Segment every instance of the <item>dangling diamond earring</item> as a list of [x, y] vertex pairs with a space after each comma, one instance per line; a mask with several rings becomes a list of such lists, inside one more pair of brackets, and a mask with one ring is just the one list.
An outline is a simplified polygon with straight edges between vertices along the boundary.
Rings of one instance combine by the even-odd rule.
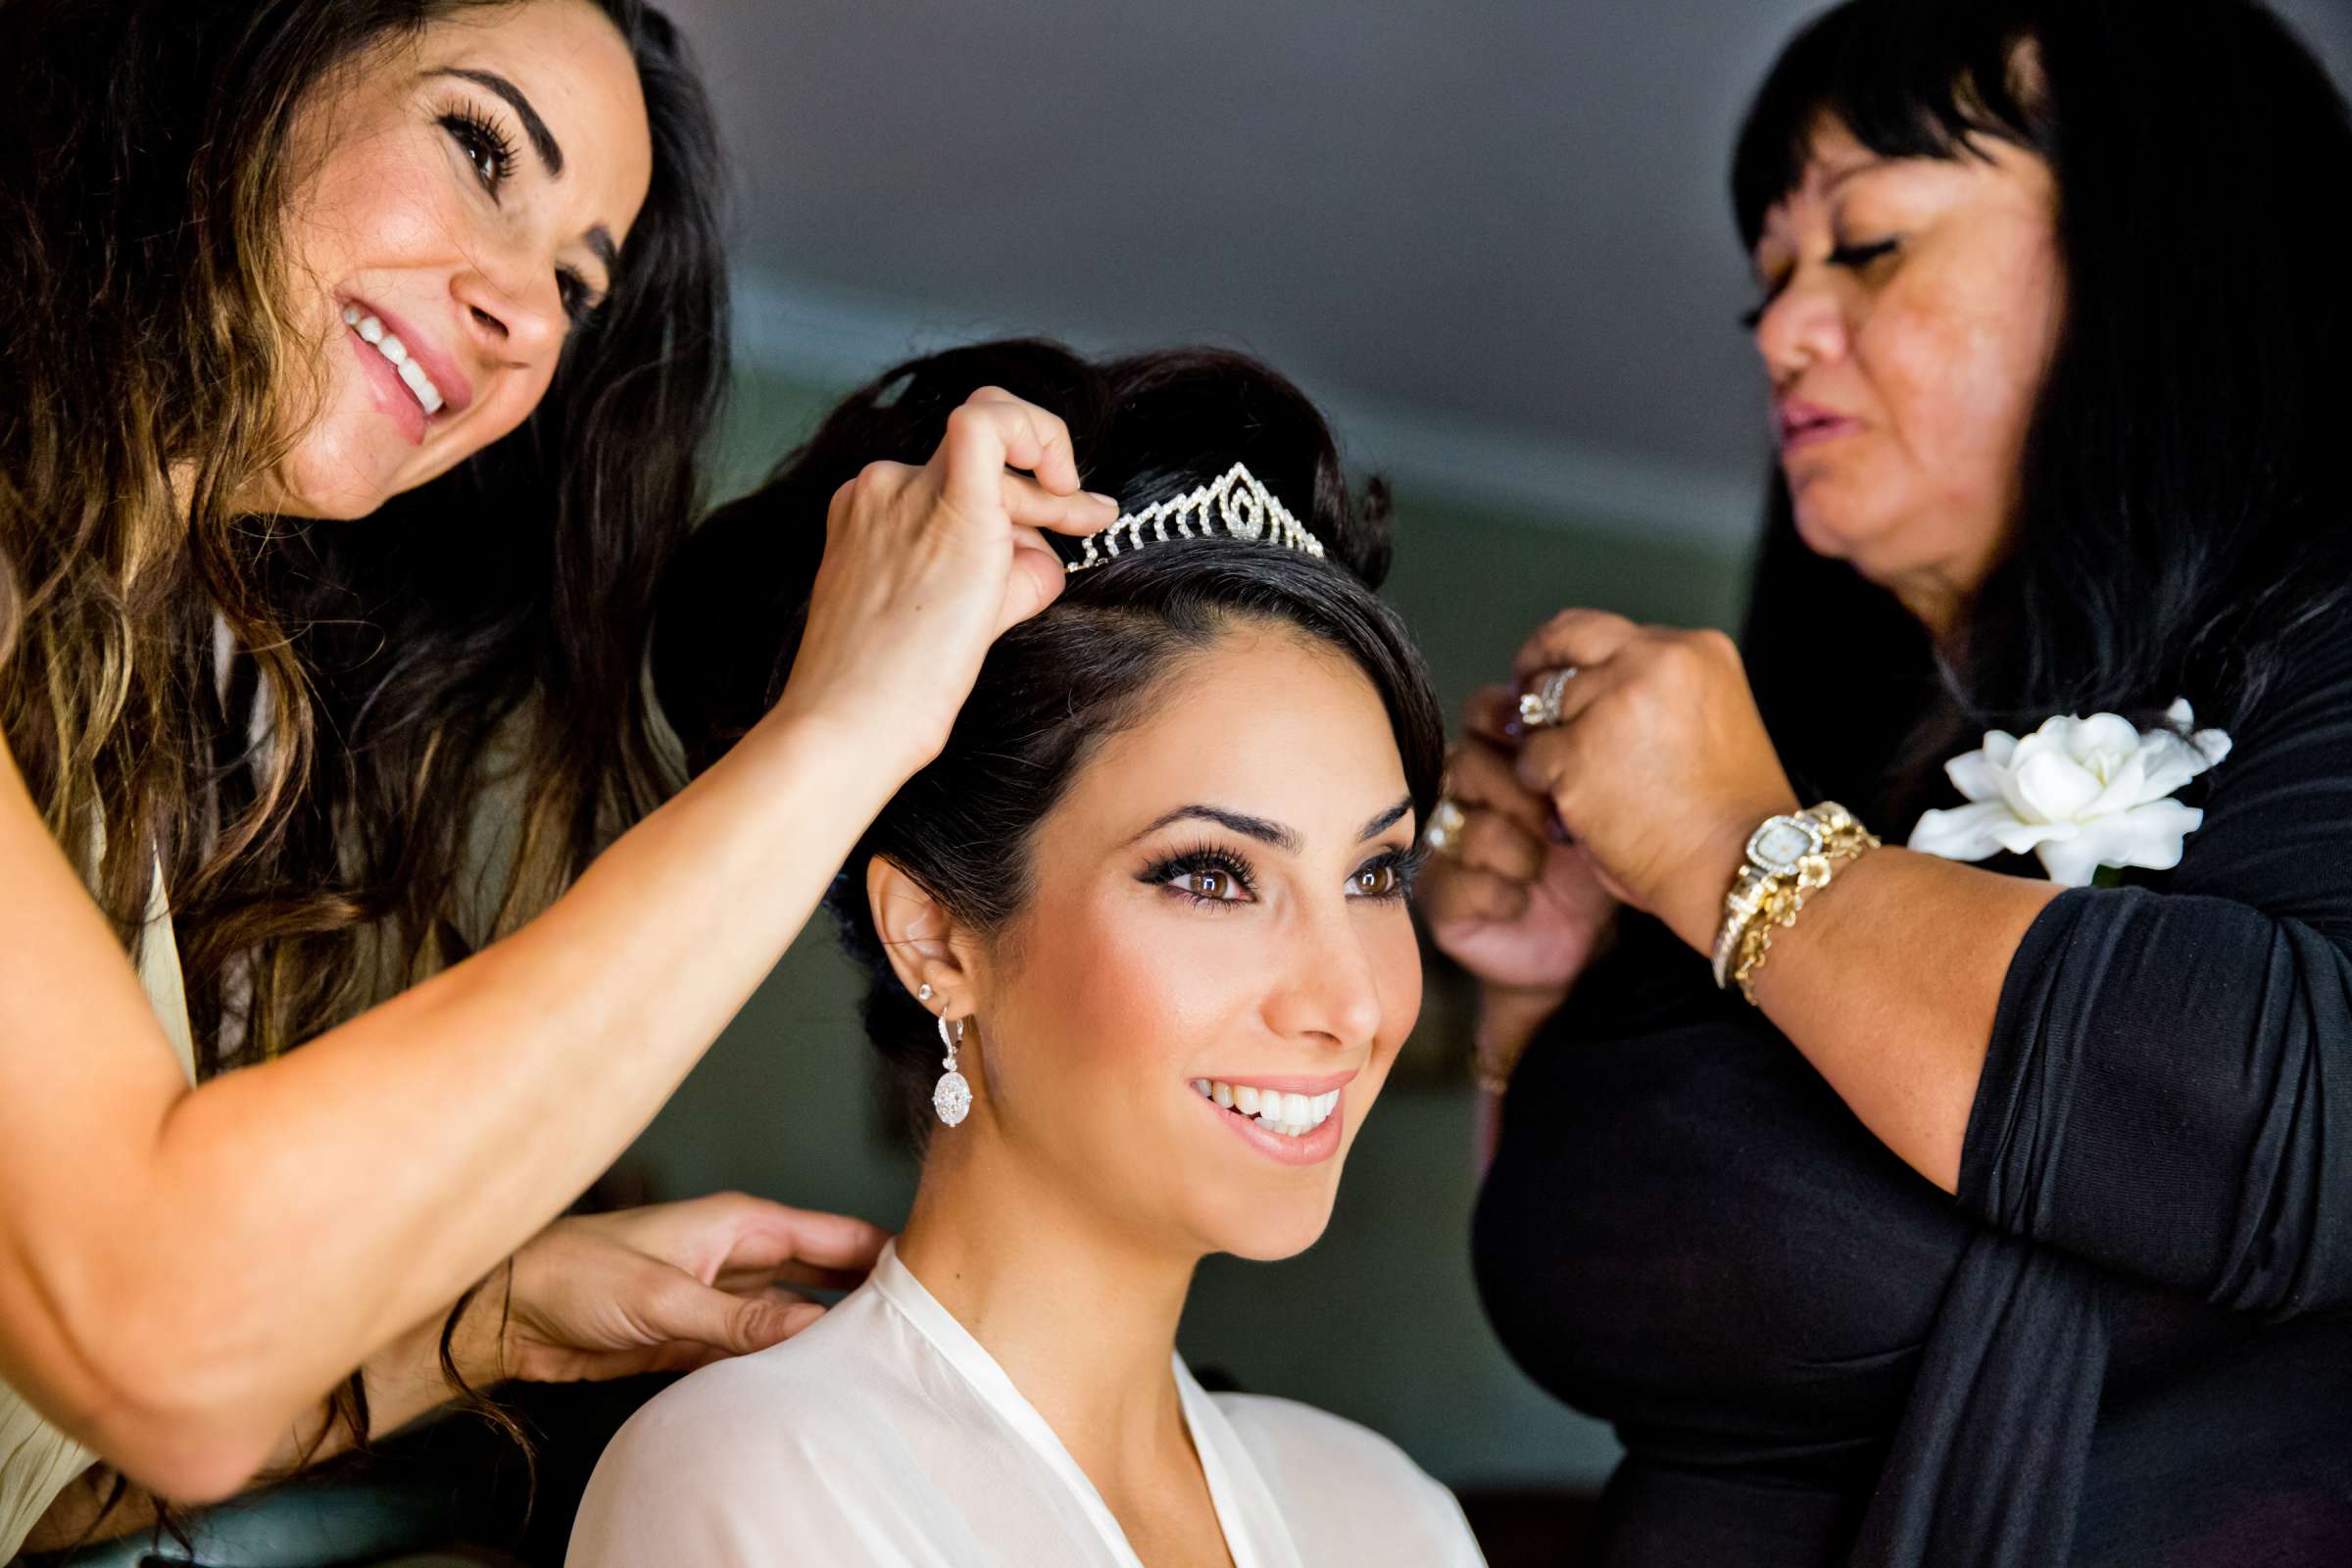
[[951, 1128], [960, 1123], [968, 1113], [971, 1102], [970, 1085], [957, 1069], [957, 1050], [965, 1031], [964, 1020], [956, 1020], [952, 1035], [949, 1020], [943, 1012], [938, 1019], [939, 1032], [946, 1054], [943, 1063], [945, 1070], [934, 1089], [932, 1103], [942, 1123]]

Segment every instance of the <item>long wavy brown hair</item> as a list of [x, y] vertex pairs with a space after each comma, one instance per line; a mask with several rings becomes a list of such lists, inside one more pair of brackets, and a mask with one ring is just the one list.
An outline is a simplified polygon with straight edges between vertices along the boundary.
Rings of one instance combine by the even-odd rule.
[[314, 89], [466, 0], [11, 0], [0, 12], [0, 56], [26, 63], [0, 122], [0, 728], [47, 822], [128, 945], [138, 942], [159, 857], [179, 936], [203, 1068], [293, 1048], [528, 919], [664, 787], [639, 669], [651, 582], [698, 510], [698, 459], [725, 374], [717, 152], [710, 112], [670, 24], [635, 0], [595, 0], [634, 47], [656, 142], [652, 185], [607, 304], [572, 337], [548, 397], [522, 429], [360, 524], [256, 517], [236, 503], [284, 451], [314, 347], [297, 340], [282, 305], [292, 125]]
[[[0, 115], [0, 729], [41, 813], [129, 949], [136, 950], [161, 869], [182, 953], [201, 1073], [294, 1048], [527, 920], [668, 786], [641, 671], [652, 586], [699, 509], [699, 456], [726, 377], [719, 162], [711, 115], [674, 29], [640, 0], [593, 0], [632, 46], [655, 141], [651, 187], [605, 304], [571, 336], [548, 396], [520, 430], [359, 523], [257, 516], [237, 504], [292, 443], [318, 345], [301, 342], [286, 308], [286, 211], [305, 171], [289, 155], [290, 131], [311, 97], [430, 22], [485, 0], [7, 0], [0, 8], [0, 57], [17, 62]], [[365, 1402], [356, 1383], [345, 1400], [365, 1436]]]

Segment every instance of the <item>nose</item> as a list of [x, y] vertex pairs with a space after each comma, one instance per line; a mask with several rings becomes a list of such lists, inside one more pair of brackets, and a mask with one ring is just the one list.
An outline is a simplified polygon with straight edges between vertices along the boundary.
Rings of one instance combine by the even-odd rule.
[[483, 258], [458, 271], [451, 284], [470, 342], [483, 354], [493, 359], [518, 365], [537, 364], [560, 350], [568, 324], [553, 264]]
[[1368, 1050], [1378, 1035], [1383, 1020], [1380, 997], [1371, 957], [1353, 912], [1344, 906], [1309, 914], [1292, 935], [1280, 976], [1262, 1010], [1267, 1024], [1278, 1036], [1327, 1050]]
[[1764, 311], [1755, 327], [1755, 342], [1774, 387], [1787, 388], [1814, 366], [1835, 362], [1845, 355], [1848, 339], [1844, 303], [1833, 282], [1812, 267], [1801, 269]]

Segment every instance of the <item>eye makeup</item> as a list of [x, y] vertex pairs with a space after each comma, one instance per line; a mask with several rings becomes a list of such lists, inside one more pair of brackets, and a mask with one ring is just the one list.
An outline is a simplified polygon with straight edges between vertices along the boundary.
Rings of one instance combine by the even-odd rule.
[[[1409, 848], [1393, 848], [1361, 865], [1350, 879], [1351, 896], [1382, 902], [1396, 902], [1409, 899], [1419, 874], [1426, 862], [1428, 853], [1425, 847], [1417, 845]], [[1365, 887], [1366, 878], [1372, 879], [1373, 886]]]
[[[517, 166], [517, 151], [513, 135], [488, 112], [469, 100], [458, 99], [440, 113], [438, 122], [456, 142], [493, 205], [503, 205], [500, 192], [512, 180]], [[559, 297], [569, 326], [575, 331], [590, 319], [606, 299], [575, 267], [560, 266], [556, 270]]]
[[[1161, 887], [1200, 906], [1227, 906], [1255, 902], [1257, 888], [1254, 869], [1247, 858], [1223, 847], [1204, 842], [1153, 861], [1136, 876], [1139, 882]], [[1348, 877], [1348, 897], [1379, 902], [1405, 901], [1426, 859], [1426, 850], [1416, 846], [1388, 849], [1362, 864]]]
[[439, 123], [454, 138], [486, 191], [496, 203], [500, 188], [514, 175], [517, 156], [512, 135], [476, 104], [460, 99], [440, 115]]
[[1165, 887], [1171, 894], [1188, 899], [1197, 906], [1225, 906], [1255, 901], [1255, 884], [1251, 866], [1244, 858], [1219, 846], [1204, 842], [1154, 861], [1137, 876], [1139, 882]]

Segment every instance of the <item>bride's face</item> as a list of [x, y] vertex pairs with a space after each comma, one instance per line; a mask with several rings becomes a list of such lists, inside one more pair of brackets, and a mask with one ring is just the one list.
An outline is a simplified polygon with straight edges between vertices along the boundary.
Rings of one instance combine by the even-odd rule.
[[1392, 725], [1376, 689], [1345, 656], [1281, 629], [1243, 629], [1231, 634], [1152, 699], [1149, 720], [1108, 740], [1034, 836], [1030, 902], [976, 967], [977, 1120], [1061, 1192], [1083, 1195], [1142, 1245], [1279, 1258], [1310, 1246], [1327, 1224], [1344, 1159], [1420, 1008], [1420, 959], [1404, 898], [1417, 831]]

